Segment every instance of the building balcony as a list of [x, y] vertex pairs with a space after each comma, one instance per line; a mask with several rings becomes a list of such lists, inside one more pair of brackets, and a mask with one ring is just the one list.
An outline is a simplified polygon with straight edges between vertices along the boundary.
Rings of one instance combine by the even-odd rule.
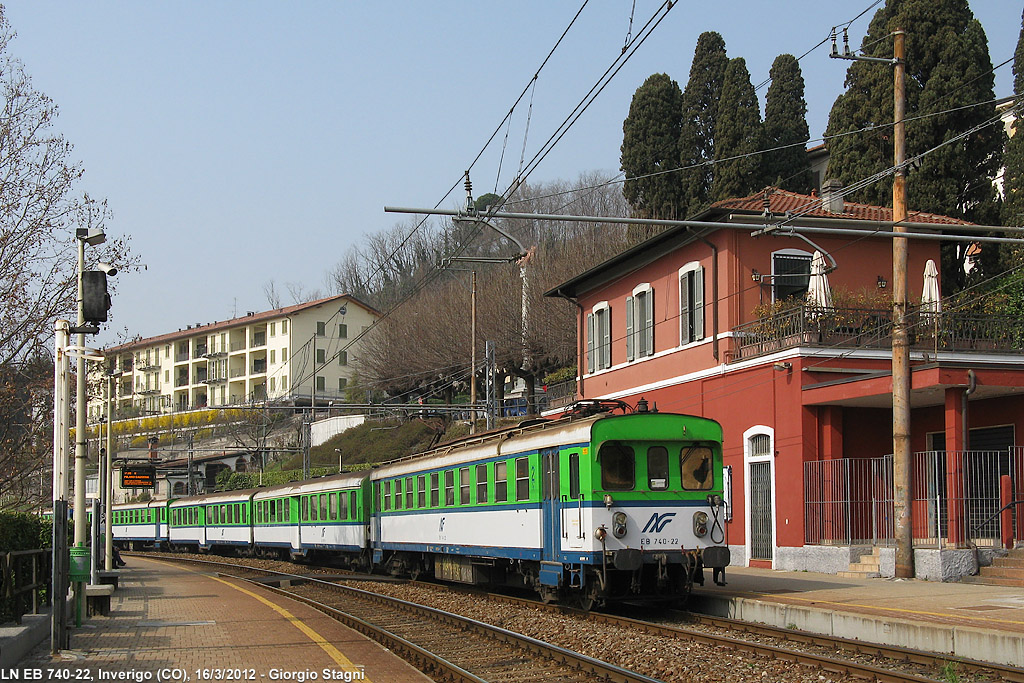
[[195, 347], [192, 354], [192, 359], [197, 359], [204, 358], [207, 354], [207, 345], [203, 344]]
[[175, 355], [175, 362], [177, 363], [184, 362], [189, 360], [190, 356], [189, 352], [185, 351], [186, 352], [180, 352]]
[[[892, 310], [839, 308], [822, 309], [802, 304], [733, 328], [734, 343], [733, 362], [797, 347], [892, 349]], [[920, 351], [966, 353], [999, 353], [1021, 355], [1024, 350], [1024, 332], [1017, 319], [1011, 316], [947, 312], [937, 313], [915, 310], [907, 316], [910, 349]]]
[[136, 392], [137, 394], [145, 396], [159, 394], [161, 389], [155, 388], [153, 389], [141, 389]]
[[266, 332], [259, 332], [252, 335], [252, 346], [253, 348], [265, 346], [266, 344]]
[[145, 372], [159, 370], [161, 366], [157, 363], [144, 362], [138, 366], [137, 365], [137, 370]]
[[264, 360], [257, 360], [253, 361], [251, 374], [265, 374], [267, 369], [267, 362], [264, 358]]
[[228, 381], [226, 377], [209, 377], [202, 380], [201, 383], [208, 385], [224, 383]]
[[246, 349], [246, 341], [232, 341], [229, 345], [230, 352], [234, 352], [241, 351]]
[[219, 350], [212, 349], [207, 351], [202, 354], [202, 357], [207, 359], [214, 358], [218, 358], [226, 356], [227, 352], [223, 349]]
[[189, 385], [189, 378], [186, 376], [178, 376], [175, 381], [175, 387], [181, 387]]
[[246, 374], [246, 368], [235, 368], [230, 370], [230, 378], [235, 378], [244, 377]]

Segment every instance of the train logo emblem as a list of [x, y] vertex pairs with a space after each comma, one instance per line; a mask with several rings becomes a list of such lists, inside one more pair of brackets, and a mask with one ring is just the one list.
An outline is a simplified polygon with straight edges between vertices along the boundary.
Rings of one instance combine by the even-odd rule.
[[648, 521], [641, 533], [660, 533], [671, 520], [678, 514], [674, 512], [668, 512], [662, 514], [654, 513]]

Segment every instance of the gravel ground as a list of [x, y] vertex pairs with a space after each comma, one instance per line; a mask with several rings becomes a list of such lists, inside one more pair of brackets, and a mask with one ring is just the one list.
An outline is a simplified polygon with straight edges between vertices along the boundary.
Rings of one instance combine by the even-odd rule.
[[[538, 607], [531, 607], [490, 600], [482, 596], [439, 586], [359, 581], [350, 583], [353, 587], [376, 592], [458, 614], [536, 638], [671, 683], [703, 682], [707, 681], [825, 683], [860, 679], [817, 669], [795, 663], [669, 637], [643, 634], [631, 629], [595, 623], [579, 617], [552, 612]], [[895, 663], [891, 660], [836, 653], [851, 660], [879, 667], [909, 671], [926, 678], [964, 683], [983, 682], [995, 679], [959, 672], [928, 672], [915, 665]], [[334, 573], [331, 569], [298, 565], [287, 562], [247, 559], [244, 565], [268, 570], [299, 574]], [[730, 632], [729, 636], [827, 656], [831, 654], [819, 647], [780, 642], [756, 636], [735, 634]], [[302, 593], [329, 604], [337, 601], [337, 594], [324, 587], [307, 585], [299, 587]], [[202, 555], [196, 559], [217, 560], [210, 556]], [[707, 632], [721, 632], [707, 627]]]

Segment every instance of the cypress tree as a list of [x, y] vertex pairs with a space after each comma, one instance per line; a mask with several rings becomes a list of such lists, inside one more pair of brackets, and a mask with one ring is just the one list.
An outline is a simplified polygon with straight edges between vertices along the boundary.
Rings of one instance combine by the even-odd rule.
[[[1013, 126], [1014, 133], [1008, 142], [1004, 159], [1004, 169], [1003, 182], [1004, 202], [1002, 208], [1002, 224], [1006, 226], [1024, 226], [1024, 121], [1019, 108]], [[1024, 95], [1024, 15], [1022, 15], [1022, 26], [1015, 53], [1013, 69], [1014, 77], [1014, 94], [1018, 105]]]
[[[901, 27], [906, 33], [907, 159], [926, 152], [954, 136], [995, 117], [994, 80], [985, 33], [964, 0], [889, 0], [873, 17], [861, 52], [870, 56], [892, 58], [892, 32]], [[893, 70], [889, 64], [853, 62], [847, 72], [847, 91], [834, 102], [826, 135], [830, 153], [829, 174], [847, 186], [891, 167], [893, 160], [892, 130], [893, 112]], [[1004, 135], [999, 124], [986, 126], [968, 137], [923, 156], [920, 167], [909, 174], [907, 184], [909, 210], [936, 213], [989, 224], [997, 217], [998, 206], [992, 182], [1001, 164]], [[943, 244], [942, 282], [947, 294], [965, 285], [963, 244]], [[851, 195], [854, 200], [891, 206], [891, 182], [883, 179]]]
[[621, 168], [627, 178], [622, 191], [637, 217], [671, 219], [681, 217], [679, 177], [674, 171], [678, 166], [682, 93], [677, 83], [665, 74], [653, 74], [635, 91], [628, 115], [623, 124], [623, 140], [621, 148]]
[[809, 133], [806, 115], [805, 84], [797, 59], [791, 54], [781, 54], [775, 60], [770, 71], [771, 84], [767, 92], [764, 127], [766, 148], [770, 150], [764, 157], [765, 180], [783, 189], [808, 194], [812, 188], [811, 174], [806, 149]]
[[729, 64], [724, 39], [716, 32], [706, 32], [699, 35], [687, 84], [683, 96], [680, 149], [680, 166], [690, 167], [706, 164], [681, 173], [682, 199], [687, 214], [691, 215], [707, 204], [710, 199], [715, 168], [709, 162], [715, 160], [716, 124], [726, 71]]
[[716, 124], [715, 147], [715, 171], [712, 189], [712, 200], [746, 196], [764, 186], [761, 151], [763, 150], [764, 133], [760, 115], [759, 103], [743, 57], [730, 60], [725, 76]]

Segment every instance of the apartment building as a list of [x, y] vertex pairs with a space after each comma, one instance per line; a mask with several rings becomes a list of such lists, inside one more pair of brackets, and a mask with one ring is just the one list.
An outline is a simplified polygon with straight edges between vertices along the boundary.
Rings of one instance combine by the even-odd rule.
[[[349, 295], [345, 294], [204, 325], [189, 326], [180, 330], [111, 347], [105, 351], [108, 360], [104, 368], [95, 370], [92, 379], [99, 385], [102, 371], [114, 375], [114, 406], [118, 416], [156, 415], [209, 407], [230, 406], [265, 400], [298, 405], [323, 404], [343, 399], [353, 374], [353, 363], [359, 352], [359, 337], [380, 315], [375, 309]], [[105, 414], [105, 392], [100, 391], [89, 404], [90, 422]]]

